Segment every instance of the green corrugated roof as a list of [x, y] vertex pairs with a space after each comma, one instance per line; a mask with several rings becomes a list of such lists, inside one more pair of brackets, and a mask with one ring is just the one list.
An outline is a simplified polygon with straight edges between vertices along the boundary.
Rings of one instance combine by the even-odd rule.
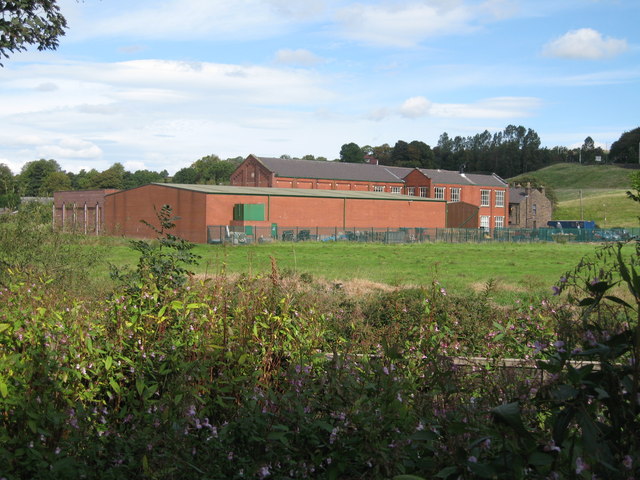
[[428, 198], [387, 193], [365, 191], [308, 189], [282, 188], [256, 187], [247, 187], [212, 185], [186, 184], [152, 183], [155, 185], [170, 188], [175, 188], [208, 194], [229, 195], [281, 196], [284, 197], [301, 197], [334, 198], [362, 199], [406, 201], [406, 200], [434, 202], [444, 202], [444, 200], [439, 200]]

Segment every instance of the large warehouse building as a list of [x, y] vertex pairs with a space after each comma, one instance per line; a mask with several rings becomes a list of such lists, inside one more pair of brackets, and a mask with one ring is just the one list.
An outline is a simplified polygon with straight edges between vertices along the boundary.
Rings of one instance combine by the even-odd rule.
[[446, 228], [447, 202], [441, 200], [364, 191], [312, 190], [279, 188], [243, 187], [206, 185], [151, 184], [145, 186], [105, 195], [105, 227], [108, 233], [143, 238], [153, 237], [154, 233], [141, 220], [156, 224], [156, 211], [166, 204], [171, 206], [175, 215], [180, 218], [173, 233], [192, 242], [205, 243], [219, 240], [219, 229], [239, 231], [254, 237], [277, 239], [282, 237], [285, 232], [305, 230], [310, 236], [322, 228], [327, 235], [338, 230], [356, 232], [375, 229]]

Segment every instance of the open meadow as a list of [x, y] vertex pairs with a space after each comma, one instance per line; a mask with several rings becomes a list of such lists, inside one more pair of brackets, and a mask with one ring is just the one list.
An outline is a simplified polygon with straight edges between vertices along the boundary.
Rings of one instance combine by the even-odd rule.
[[[480, 292], [489, 289], [492, 296], [501, 301], [512, 301], [520, 297], [552, 295], [552, 288], [567, 271], [573, 269], [584, 256], [591, 255], [600, 247], [596, 244], [518, 243], [449, 244], [436, 243], [392, 245], [378, 244], [301, 242], [297, 243], [281, 243], [239, 246], [221, 245], [197, 245], [193, 251], [201, 257], [193, 270], [201, 277], [214, 276], [224, 272], [230, 275], [263, 275], [271, 273], [273, 259], [281, 274], [295, 274], [310, 279], [323, 280], [332, 284], [355, 284], [394, 287], [428, 286], [437, 281], [450, 291], [461, 295]], [[117, 241], [107, 248], [105, 259], [98, 271], [105, 277], [107, 263], [135, 265], [138, 256], [124, 243]]]

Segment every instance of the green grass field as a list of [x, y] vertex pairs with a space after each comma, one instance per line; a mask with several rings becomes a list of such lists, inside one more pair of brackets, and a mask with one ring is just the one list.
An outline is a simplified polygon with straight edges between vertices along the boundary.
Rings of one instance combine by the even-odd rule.
[[[198, 275], [211, 276], [222, 273], [258, 275], [270, 273], [272, 257], [282, 274], [292, 273], [333, 283], [352, 282], [382, 284], [388, 286], [429, 286], [435, 280], [452, 293], [462, 294], [481, 291], [491, 284], [493, 295], [500, 301], [507, 301], [529, 295], [551, 294], [551, 288], [565, 272], [575, 267], [582, 257], [593, 253], [598, 246], [591, 244], [559, 244], [551, 243], [529, 244], [496, 243], [478, 244], [447, 244], [443, 243], [396, 245], [345, 243], [283, 243], [241, 246], [197, 245], [194, 251], [202, 257], [199, 265], [194, 269]], [[125, 244], [119, 243], [110, 247], [107, 260], [115, 265], [135, 264], [137, 257]]]

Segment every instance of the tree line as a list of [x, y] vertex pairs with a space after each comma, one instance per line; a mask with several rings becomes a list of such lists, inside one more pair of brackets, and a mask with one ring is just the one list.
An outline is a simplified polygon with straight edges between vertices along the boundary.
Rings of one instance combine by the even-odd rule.
[[171, 177], [167, 171], [137, 170], [133, 172], [127, 171], [121, 163], [116, 163], [104, 171], [93, 169], [87, 171], [83, 169], [76, 173], [64, 171], [55, 159], [40, 159], [26, 163], [19, 174], [14, 175], [6, 164], [0, 164], [0, 207], [15, 207], [19, 202], [21, 197], [51, 197], [55, 191], [105, 189], [129, 189], [152, 183], [227, 184], [231, 174], [244, 159], [240, 157], [223, 160], [215, 155], [208, 155], [197, 160], [188, 167], [183, 168]]
[[[506, 179], [539, 169], [555, 163], [570, 162], [586, 164], [609, 163], [640, 163], [640, 127], [622, 134], [608, 152], [596, 147], [593, 138], [587, 137], [581, 147], [570, 149], [566, 147], [541, 147], [540, 137], [534, 130], [520, 126], [509, 125], [503, 131], [492, 134], [487, 131], [468, 137], [456, 136], [452, 138], [445, 132], [440, 136], [437, 144], [433, 148], [424, 142], [416, 140], [409, 142], [398, 140], [393, 147], [386, 143], [379, 146], [360, 146], [352, 142], [343, 145], [335, 161], [358, 163], [363, 163], [373, 157], [382, 165], [425, 168], [435, 168], [480, 173], [495, 173]], [[127, 171], [122, 164], [116, 163], [104, 171], [93, 169], [76, 173], [63, 171], [57, 161], [52, 159], [41, 159], [26, 163], [19, 174], [14, 175], [6, 165], [0, 163], [0, 207], [15, 206], [21, 197], [49, 197], [54, 191], [100, 189], [129, 189], [152, 183], [209, 184], [228, 184], [232, 173], [242, 161], [242, 156], [223, 160], [215, 155], [207, 155], [178, 171], [171, 177], [166, 170], [159, 172], [148, 170]], [[325, 157], [306, 155], [300, 158], [305, 160], [328, 161]], [[280, 158], [291, 158], [288, 154]]]
[[421, 141], [415, 140], [411, 142], [400, 140], [392, 147], [386, 143], [380, 146], [360, 146], [352, 142], [343, 145], [340, 151], [340, 162], [364, 163], [372, 156], [382, 165], [425, 168], [429, 169], [460, 170], [479, 173], [495, 173], [504, 178], [509, 178], [539, 169], [556, 163], [569, 162], [586, 164], [609, 163], [638, 163], [640, 159], [638, 151], [640, 147], [640, 127], [622, 134], [619, 140], [613, 143], [608, 152], [596, 146], [592, 137], [587, 137], [581, 147], [571, 149], [566, 147], [541, 147], [540, 137], [533, 129], [522, 126], [509, 125], [502, 131], [491, 134], [488, 130], [472, 136], [464, 137], [460, 136], [450, 137], [446, 132], [441, 135], [436, 146], [432, 147]]

